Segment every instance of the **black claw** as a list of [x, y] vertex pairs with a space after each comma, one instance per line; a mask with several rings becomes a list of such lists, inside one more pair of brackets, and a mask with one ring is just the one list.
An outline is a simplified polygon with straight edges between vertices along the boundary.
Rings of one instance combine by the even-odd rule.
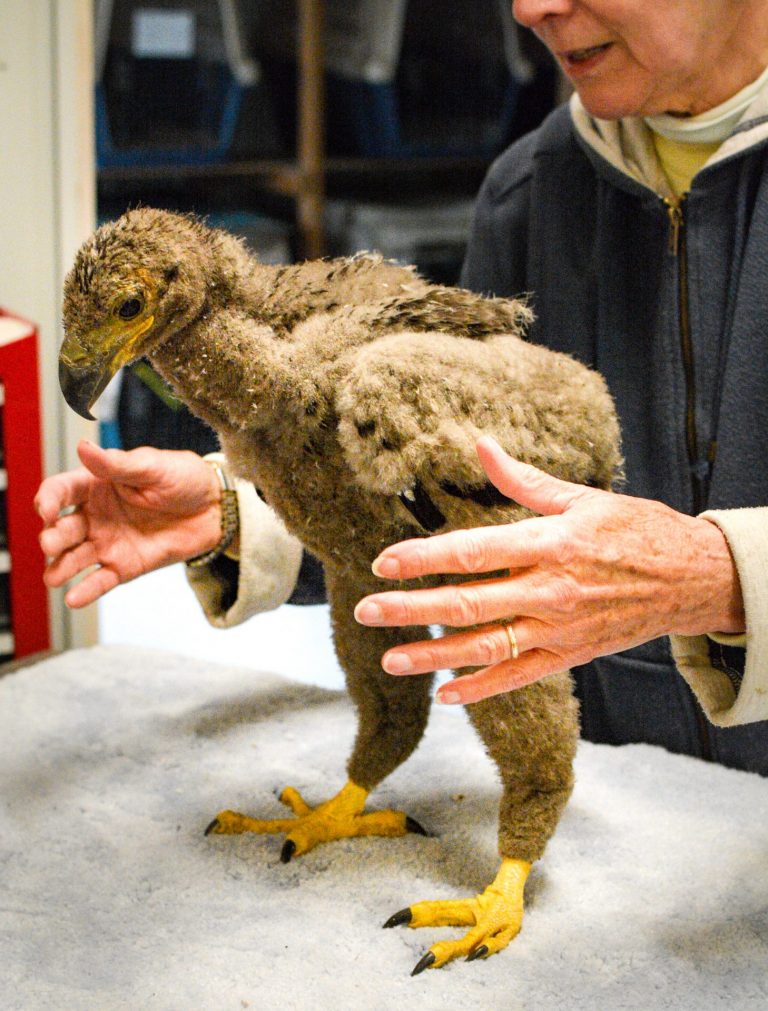
[[436, 961], [436, 957], [434, 953], [428, 951], [417, 964], [412, 971], [411, 976], [416, 976], [432, 965]]
[[423, 527], [429, 531], [435, 531], [446, 523], [445, 517], [426, 492], [420, 482], [416, 481], [412, 488], [400, 493], [398, 497], [403, 504], [419, 523]]
[[383, 928], [391, 928], [410, 923], [412, 918], [412, 912], [409, 906], [394, 914], [387, 920], [383, 926]]
[[296, 850], [296, 845], [294, 841], [287, 839], [282, 848], [280, 858], [282, 863], [289, 863]]
[[429, 836], [429, 833], [414, 819], [409, 816], [406, 816], [405, 826], [407, 831], [410, 833], [418, 834], [424, 836]]
[[208, 825], [205, 830], [204, 835], [207, 836], [217, 828], [219, 824], [218, 818], [214, 818]]
[[487, 955], [489, 950], [487, 946], [483, 944], [479, 946], [475, 949], [467, 956], [466, 961], [470, 962], [483, 957]]
[[490, 508], [508, 504], [510, 499], [488, 482], [481, 486], [471, 487], [464, 489], [452, 482], [442, 481], [440, 486], [444, 491], [453, 496], [472, 501], [486, 508]]

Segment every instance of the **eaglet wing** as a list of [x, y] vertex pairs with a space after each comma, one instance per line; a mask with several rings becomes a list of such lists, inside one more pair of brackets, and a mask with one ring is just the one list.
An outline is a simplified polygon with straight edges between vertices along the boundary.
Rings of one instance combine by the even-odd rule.
[[616, 431], [610, 401], [601, 378], [569, 358], [504, 334], [479, 341], [440, 333], [404, 332], [383, 337], [356, 350], [336, 393], [339, 440], [349, 466], [365, 491], [385, 495], [397, 495], [426, 531], [510, 520], [507, 500], [488, 482], [474, 450], [478, 437], [492, 434], [510, 454], [567, 480], [608, 487], [613, 476], [615, 454], [608, 450]]

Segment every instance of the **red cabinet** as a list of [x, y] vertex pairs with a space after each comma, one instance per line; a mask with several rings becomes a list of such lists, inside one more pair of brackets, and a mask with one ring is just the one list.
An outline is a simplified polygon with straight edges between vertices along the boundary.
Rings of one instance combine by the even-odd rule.
[[37, 541], [41, 525], [32, 501], [43, 476], [37, 330], [34, 325], [0, 309], [0, 660], [24, 657], [50, 648], [48, 593], [42, 581], [44, 560]]

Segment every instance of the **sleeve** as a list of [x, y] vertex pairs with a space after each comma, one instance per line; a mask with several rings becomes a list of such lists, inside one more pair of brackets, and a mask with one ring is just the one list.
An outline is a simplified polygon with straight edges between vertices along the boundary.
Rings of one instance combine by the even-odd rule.
[[[294, 591], [302, 562], [303, 549], [301, 543], [287, 531], [281, 520], [259, 496], [251, 483], [235, 478], [240, 518], [240, 550], [238, 562], [223, 554], [209, 565], [196, 569], [186, 568], [187, 578], [201, 605], [209, 623], [218, 628], [232, 627], [259, 613], [277, 608], [288, 600]], [[226, 462], [222, 454], [212, 454], [206, 459], [214, 459], [223, 466]]]
[[[702, 517], [716, 524], [726, 537], [737, 568], [745, 604], [746, 632], [744, 636], [732, 636], [713, 633], [709, 636], [671, 636], [672, 652], [679, 671], [693, 689], [710, 721], [717, 726], [734, 726], [768, 719], [768, 552], [768, 507], [725, 510], [714, 510], [703, 513]], [[743, 677], [738, 671], [721, 669], [712, 663], [710, 646], [712, 640], [726, 647], [742, 647], [746, 650]]]

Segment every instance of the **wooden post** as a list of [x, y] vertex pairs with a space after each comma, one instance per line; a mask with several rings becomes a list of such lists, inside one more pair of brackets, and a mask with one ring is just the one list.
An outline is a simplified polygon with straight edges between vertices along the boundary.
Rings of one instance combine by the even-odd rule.
[[324, 255], [323, 213], [325, 186], [325, 149], [324, 42], [323, 38], [324, 0], [297, 0], [298, 14], [299, 79], [298, 84], [298, 126], [297, 149], [299, 174], [297, 200], [297, 217], [302, 257], [315, 258]]

